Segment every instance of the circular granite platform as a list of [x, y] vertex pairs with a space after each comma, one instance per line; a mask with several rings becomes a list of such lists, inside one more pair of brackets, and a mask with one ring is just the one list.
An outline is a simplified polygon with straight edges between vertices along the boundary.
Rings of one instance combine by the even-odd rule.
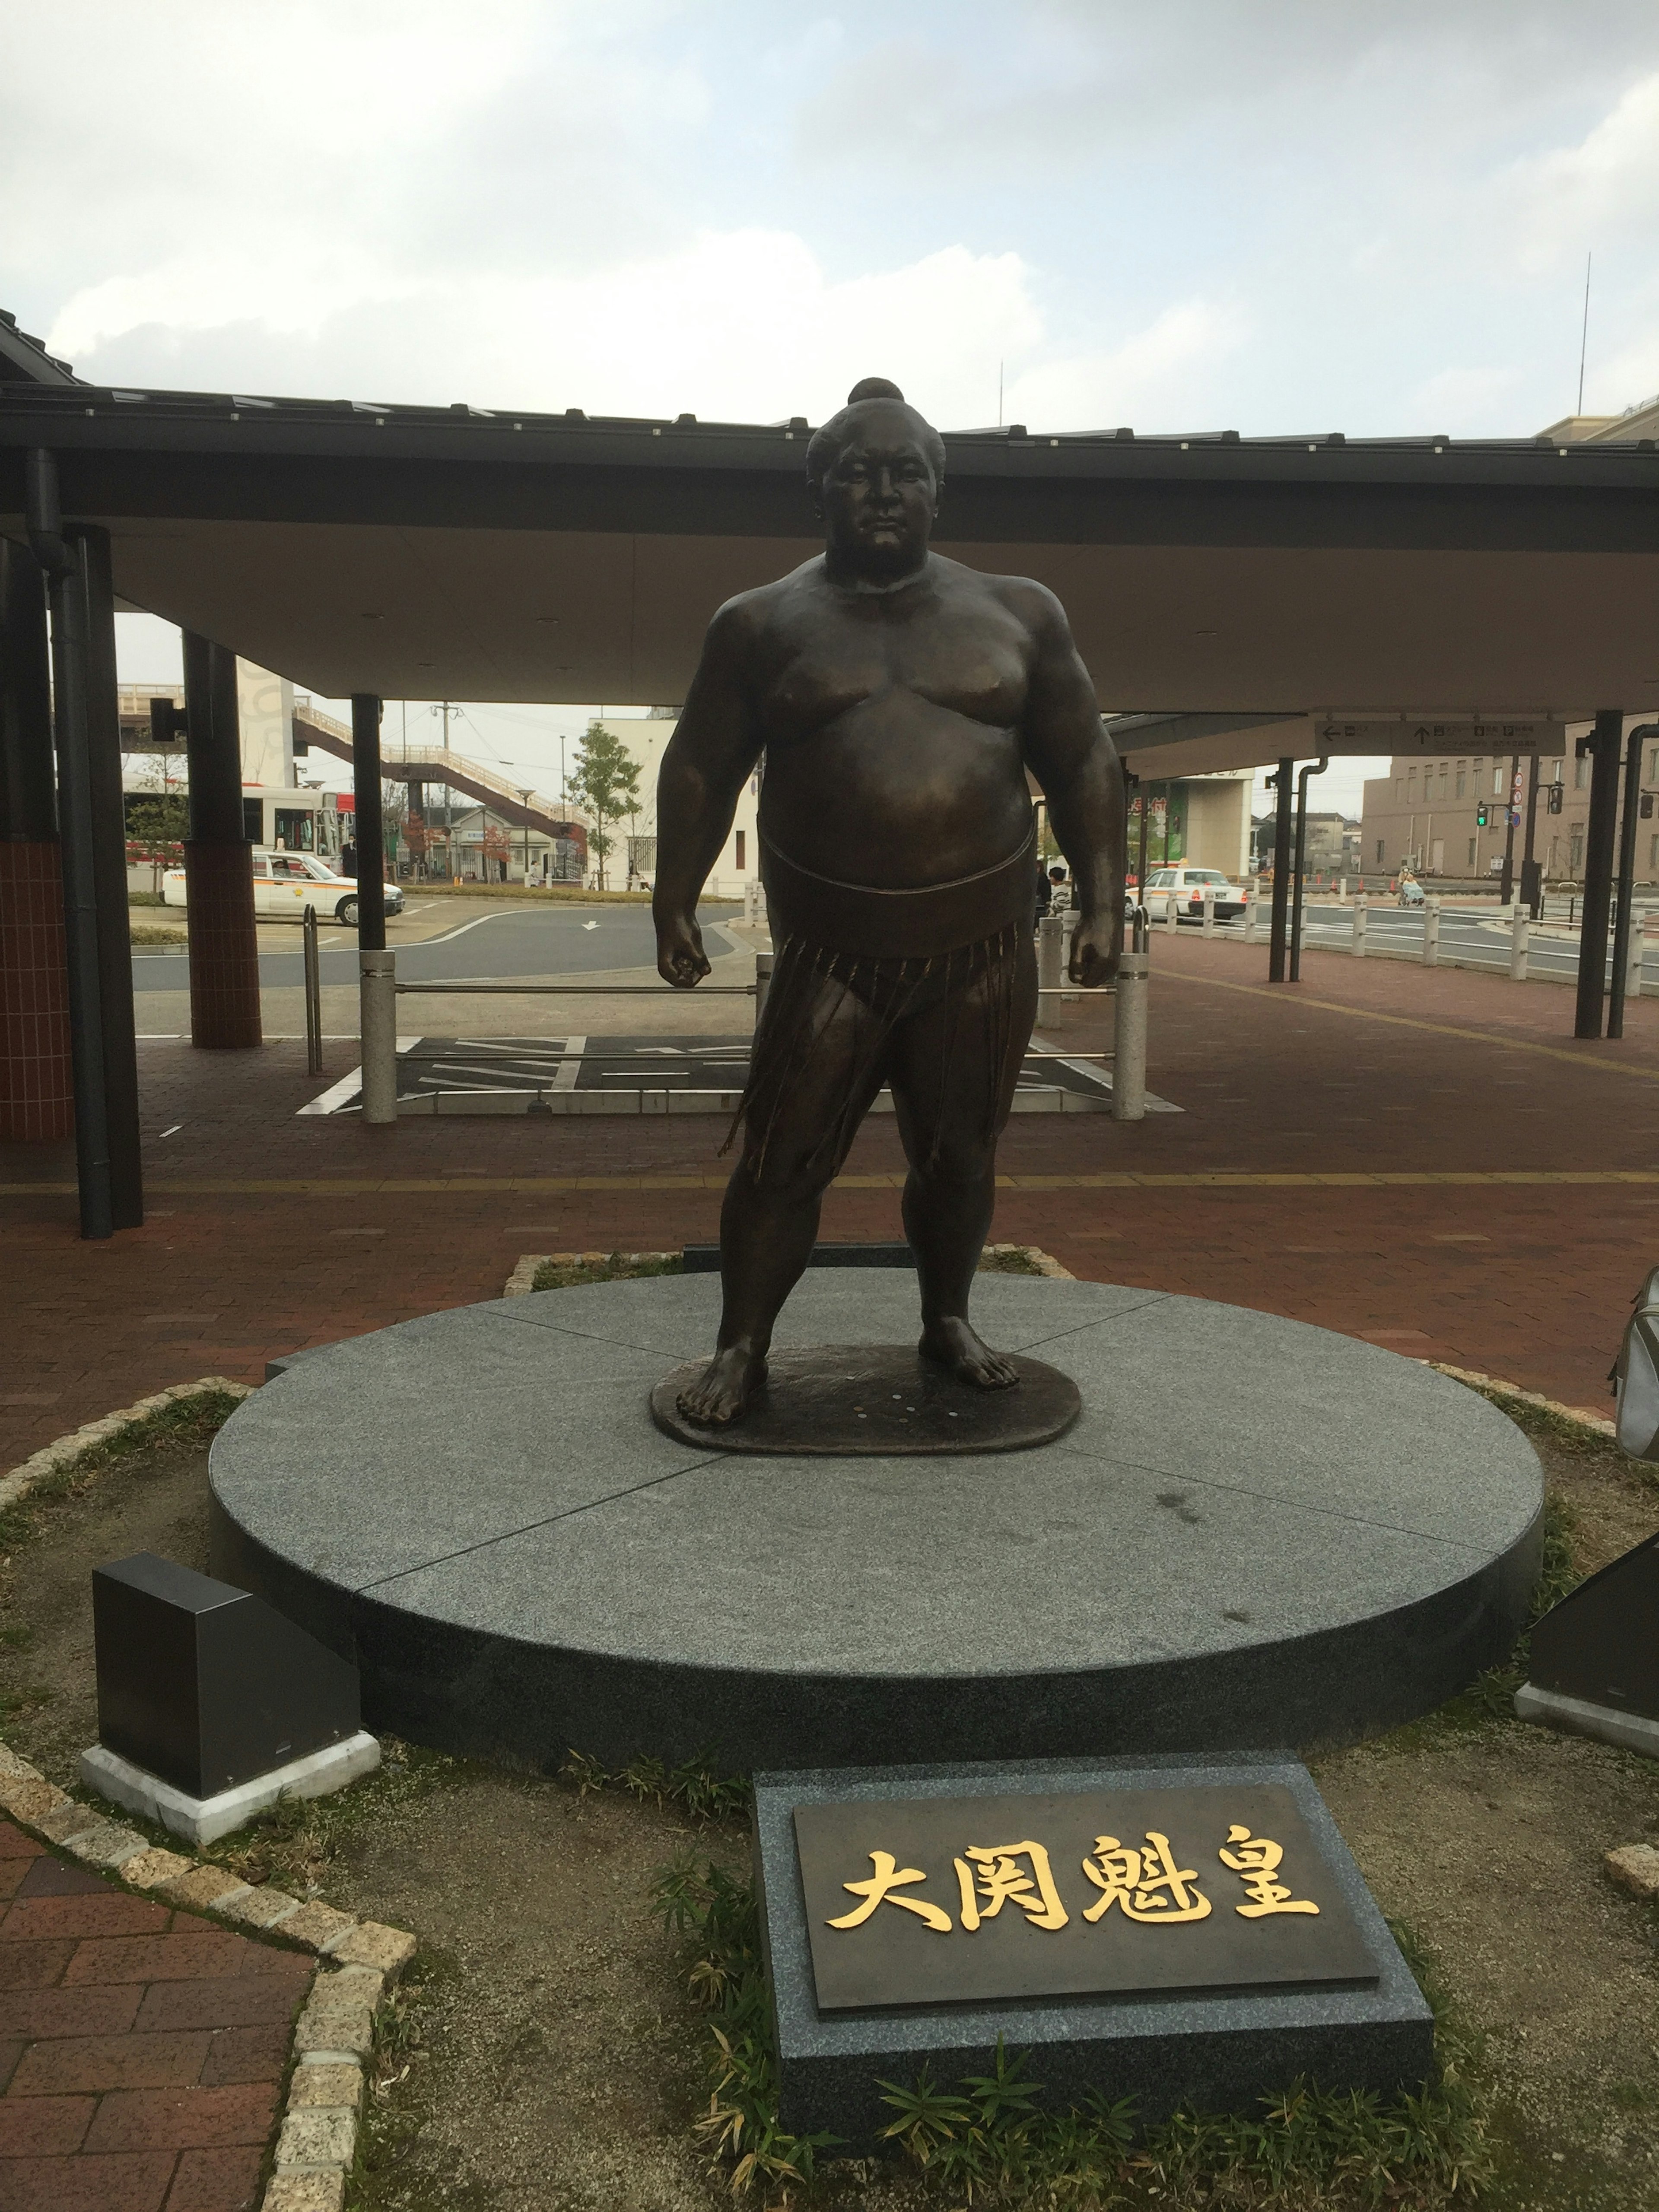
[[[1354, 1740], [1433, 1707], [1504, 1655], [1523, 1617], [1536, 1566], [1542, 1481], [1522, 1433], [1474, 1392], [1376, 1346], [1240, 1308], [1116, 1286], [987, 1275], [975, 1289], [975, 1321], [994, 1345], [1039, 1356], [1079, 1383], [1083, 1417], [1059, 1442], [1002, 1455], [775, 1459], [690, 1448], [653, 1425], [652, 1386], [713, 1343], [719, 1279], [696, 1274], [589, 1286], [452, 1310], [303, 1355], [234, 1413], [212, 1449], [216, 1572], [270, 1599], [362, 1666], [365, 1725], [454, 1752], [556, 1765], [573, 1747], [617, 1765], [643, 1753], [677, 1761], [701, 1753], [728, 1769], [1301, 1746]], [[895, 1270], [812, 1271], [787, 1309], [780, 1344], [904, 1342], [916, 1329], [915, 1277]]]

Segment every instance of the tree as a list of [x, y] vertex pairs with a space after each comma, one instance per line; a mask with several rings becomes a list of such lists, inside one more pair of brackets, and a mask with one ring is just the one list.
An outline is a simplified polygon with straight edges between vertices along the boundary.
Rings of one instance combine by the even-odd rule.
[[189, 830], [189, 805], [186, 794], [175, 790], [127, 799], [125, 808], [128, 861], [147, 862], [152, 866], [152, 888], [159, 891], [161, 870], [182, 862], [183, 842]]
[[615, 842], [606, 826], [638, 805], [640, 769], [619, 739], [597, 720], [588, 725], [567, 784], [570, 795], [592, 818], [594, 826], [588, 841], [599, 860], [599, 888], [605, 888], [605, 860]]

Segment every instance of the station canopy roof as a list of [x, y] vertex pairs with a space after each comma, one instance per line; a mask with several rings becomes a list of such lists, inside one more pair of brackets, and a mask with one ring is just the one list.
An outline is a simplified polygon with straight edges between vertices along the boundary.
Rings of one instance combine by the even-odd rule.
[[[0, 374], [0, 532], [23, 535], [23, 455], [40, 446], [58, 454], [64, 515], [108, 526], [121, 600], [205, 635], [320, 695], [668, 705], [683, 699], [709, 616], [730, 594], [774, 578], [819, 550], [805, 489], [805, 420], [763, 425], [641, 418], [95, 387], [51, 363], [54, 377]], [[1601, 705], [1659, 712], [1659, 454], [1652, 437], [1490, 441], [1034, 431], [1018, 426], [945, 434], [948, 461], [935, 547], [976, 568], [1037, 577], [1062, 599], [1104, 711], [1137, 718], [1117, 726], [1133, 765], [1155, 775], [1197, 772], [1322, 750], [1315, 732], [1344, 717], [1366, 733], [1346, 750], [1390, 751], [1372, 725], [1390, 719], [1583, 718]]]

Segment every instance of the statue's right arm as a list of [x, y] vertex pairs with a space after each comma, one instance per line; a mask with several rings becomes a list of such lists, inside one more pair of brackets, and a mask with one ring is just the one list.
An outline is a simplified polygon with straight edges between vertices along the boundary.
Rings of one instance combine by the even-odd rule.
[[659, 772], [657, 803], [657, 868], [653, 902], [660, 975], [678, 988], [690, 988], [710, 972], [696, 918], [696, 905], [707, 876], [727, 839], [744, 783], [756, 766], [763, 744], [751, 702], [752, 662], [756, 635], [750, 594], [723, 605], [708, 628], [701, 659]]

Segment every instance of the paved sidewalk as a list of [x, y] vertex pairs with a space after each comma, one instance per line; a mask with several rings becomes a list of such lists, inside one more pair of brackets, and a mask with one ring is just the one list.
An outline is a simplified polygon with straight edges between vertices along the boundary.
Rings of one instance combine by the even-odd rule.
[[[1044, 1245], [1077, 1273], [1231, 1300], [1489, 1372], [1598, 1412], [1630, 1297], [1659, 1249], [1659, 1002], [1633, 1003], [1623, 1043], [1573, 1042], [1571, 995], [1550, 987], [1310, 951], [1299, 988], [1266, 985], [1266, 950], [1158, 933], [1153, 943], [1151, 1084], [1184, 1110], [1125, 1127], [1103, 1115], [1019, 1116], [1003, 1139], [997, 1237]], [[726, 1171], [717, 1119], [420, 1120], [374, 1130], [353, 1119], [296, 1118], [296, 1108], [356, 1065], [349, 1040], [329, 1045], [324, 1075], [307, 1079], [301, 1045], [210, 1055], [174, 1042], [141, 1047], [149, 1216], [144, 1228], [95, 1245], [78, 1240], [68, 1147], [0, 1147], [0, 1231], [10, 1264], [0, 1276], [0, 1468], [82, 1422], [170, 1383], [214, 1372], [258, 1381], [267, 1356], [496, 1294], [520, 1252], [665, 1246], [714, 1239]], [[902, 1164], [890, 1116], [869, 1122], [824, 1210], [828, 1238], [895, 1237]], [[1057, 1040], [1084, 1050], [1104, 1045], [1100, 1007], [1068, 1010]]]
[[253, 2203], [265, 2148], [274, 2132], [292, 2025], [315, 1971], [311, 1958], [252, 1942], [191, 1914], [133, 1894], [58, 1857], [5, 1820], [0, 1825], [0, 2212], [236, 2212]]

